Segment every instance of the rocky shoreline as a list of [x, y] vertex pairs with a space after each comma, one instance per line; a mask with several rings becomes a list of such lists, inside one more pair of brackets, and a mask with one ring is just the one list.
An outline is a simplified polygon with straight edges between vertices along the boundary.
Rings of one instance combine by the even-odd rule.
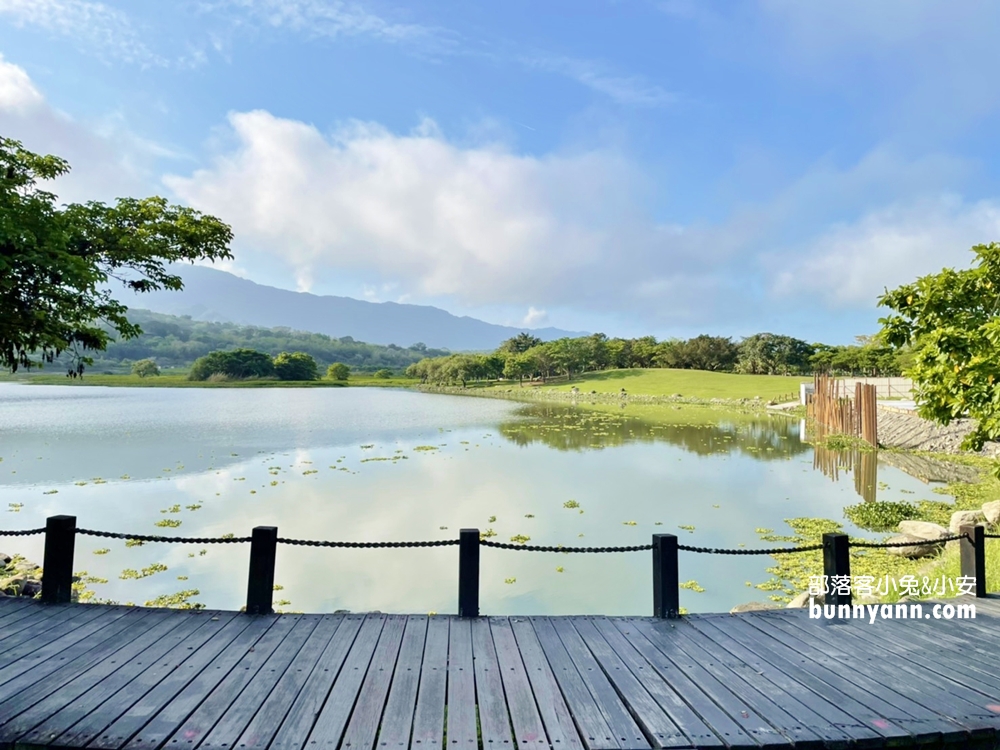
[[35, 597], [41, 594], [41, 567], [17, 555], [10, 555], [0, 551], [0, 597]]

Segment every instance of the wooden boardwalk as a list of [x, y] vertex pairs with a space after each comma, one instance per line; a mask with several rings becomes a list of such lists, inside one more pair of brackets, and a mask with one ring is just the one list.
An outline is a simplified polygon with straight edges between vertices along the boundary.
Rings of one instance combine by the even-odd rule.
[[261, 750], [399, 750], [504, 750], [727, 747], [997, 746], [1000, 723], [1000, 602], [979, 599], [976, 621], [812, 621], [805, 610], [692, 616], [677, 620], [599, 617], [480, 617], [368, 615], [250, 615], [217, 611], [184, 611], [97, 605], [51, 605], [0, 597], [0, 748], [37, 748]]

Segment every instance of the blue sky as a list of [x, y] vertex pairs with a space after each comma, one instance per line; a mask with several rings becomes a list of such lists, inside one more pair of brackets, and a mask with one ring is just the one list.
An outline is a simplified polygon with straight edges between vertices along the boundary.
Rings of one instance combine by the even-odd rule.
[[217, 215], [235, 227], [233, 271], [261, 283], [361, 298], [426, 303], [500, 323], [605, 331], [613, 335], [745, 335], [765, 329], [838, 344], [877, 329], [879, 291], [947, 266], [967, 266], [971, 244], [1000, 240], [1000, 171], [997, 160], [1000, 90], [994, 51], [1000, 5], [992, 2], [899, 0], [868, 2], [626, 0], [472, 3], [449, 0], [355, 3], [326, 0], [177, 0], [167, 3], [73, 0], [0, 0], [0, 133], [69, 158], [75, 171], [55, 187], [64, 201], [157, 193]]

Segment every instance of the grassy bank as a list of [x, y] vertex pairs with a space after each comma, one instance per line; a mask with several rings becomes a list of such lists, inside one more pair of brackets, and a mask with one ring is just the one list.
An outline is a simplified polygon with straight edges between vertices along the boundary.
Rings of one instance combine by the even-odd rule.
[[754, 375], [678, 369], [629, 369], [587, 373], [570, 381], [537, 387], [543, 391], [568, 392], [574, 387], [585, 393], [592, 391], [599, 393], [618, 393], [624, 387], [628, 394], [652, 396], [670, 396], [675, 394], [701, 399], [721, 398], [730, 400], [759, 398], [766, 401], [787, 396], [793, 396], [788, 400], [797, 400], [800, 382], [812, 382], [811, 378], [764, 375]]
[[17, 382], [35, 385], [64, 385], [82, 387], [94, 386], [115, 387], [221, 388], [304, 388], [383, 387], [408, 387], [416, 384], [417, 380], [396, 377], [387, 379], [352, 375], [348, 381], [319, 380], [311, 381], [284, 381], [273, 378], [219, 381], [190, 381], [184, 373], [173, 373], [143, 378], [132, 374], [111, 375], [101, 374], [87, 374], [82, 378], [73, 379], [60, 374], [33, 373], [24, 375], [0, 375], [0, 382]]

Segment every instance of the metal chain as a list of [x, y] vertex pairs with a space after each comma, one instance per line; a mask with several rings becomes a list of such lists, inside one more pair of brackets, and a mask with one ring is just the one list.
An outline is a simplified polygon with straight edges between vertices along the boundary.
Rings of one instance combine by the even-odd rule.
[[731, 555], [772, 555], [805, 552], [819, 550], [823, 548], [823, 544], [815, 544], [801, 547], [783, 548], [757, 549], [730, 549], [698, 547], [683, 545], [678, 545], [678, 550], [700, 553]]
[[309, 540], [278, 538], [277, 543], [299, 546], [346, 548], [406, 548], [451, 546], [459, 544], [459, 540], [455, 539], [428, 541], [404, 542], [356, 542]]
[[[342, 548], [419, 548], [453, 546], [461, 543], [456, 539], [426, 541], [370, 542], [326, 541], [278, 538], [277, 543], [299, 546]], [[480, 538], [479, 544], [483, 546], [516, 551], [580, 553], [611, 553], [645, 551], [652, 550], [652, 544], [614, 547], [583, 547], [547, 546], [495, 542]], [[75, 533], [96, 537], [151, 542], [203, 544], [246, 543], [251, 541], [251, 537], [200, 538], [129, 534], [77, 528]], [[700, 547], [678, 544], [677, 549], [687, 552], [728, 555], [776, 555], [815, 551], [823, 549], [823, 544], [817, 544], [787, 548], [751, 549], [732, 549]], [[908, 542], [883, 543], [856, 541], [850, 541], [850, 547], [880, 549], [918, 546], [943, 543], [964, 539], [972, 540], [966, 535], [954, 535], [937, 539]], [[22, 530], [0, 530], [0, 536], [28, 536], [46, 533], [44, 528]], [[984, 538], [1000, 538], [1000, 534], [984, 534]]]
[[942, 544], [946, 542], [969, 538], [965, 535], [956, 535], [930, 540], [922, 540], [910, 542], [882, 543], [850, 541], [850, 547], [873, 548], [893, 548], [915, 546], [919, 546], [931, 544]]
[[119, 533], [77, 528], [75, 533], [91, 536], [106, 538], [132, 540], [146, 542], [167, 542], [180, 543], [203, 544], [246, 543], [251, 541], [251, 537], [192, 538], [188, 537], [175, 537]]
[[652, 544], [634, 546], [612, 547], [574, 547], [526, 545], [511, 543], [492, 542], [484, 539], [480, 539], [479, 545], [503, 549], [523, 551], [546, 552], [589, 553], [630, 552], [652, 550]]

